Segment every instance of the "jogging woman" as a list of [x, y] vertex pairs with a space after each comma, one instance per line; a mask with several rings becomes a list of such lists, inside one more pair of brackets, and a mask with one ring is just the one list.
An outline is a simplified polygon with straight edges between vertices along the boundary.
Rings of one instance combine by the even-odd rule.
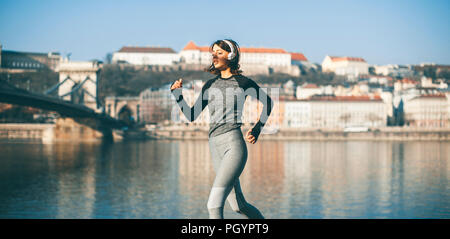
[[222, 219], [224, 206], [226, 199], [233, 210], [251, 219], [257, 219], [264, 218], [260, 211], [246, 201], [241, 190], [239, 178], [246, 164], [248, 153], [246, 144], [241, 129], [241, 119], [244, 102], [248, 95], [257, 98], [264, 105], [263, 110], [258, 120], [253, 127], [246, 132], [245, 139], [252, 144], [256, 143], [273, 107], [271, 98], [252, 80], [242, 75], [239, 69], [240, 50], [238, 44], [232, 40], [217, 40], [209, 47], [212, 54], [212, 62], [207, 71], [217, 76], [207, 81], [202, 88], [201, 93], [195, 102], [193, 107], [189, 106], [183, 98], [182, 91], [182, 79], [175, 81], [171, 86], [171, 91], [186, 118], [191, 122], [195, 120], [207, 105], [209, 106], [210, 119], [209, 138], [209, 146], [216, 175], [208, 200], [207, 206], [210, 219]]

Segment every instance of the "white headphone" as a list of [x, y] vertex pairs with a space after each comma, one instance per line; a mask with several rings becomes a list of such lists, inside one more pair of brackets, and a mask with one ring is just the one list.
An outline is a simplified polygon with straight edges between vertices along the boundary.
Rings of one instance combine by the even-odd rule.
[[223, 40], [224, 42], [228, 44], [231, 50], [231, 51], [228, 55], [228, 60], [232, 60], [236, 55], [234, 51], [234, 49], [233, 45], [230, 41], [226, 40]]

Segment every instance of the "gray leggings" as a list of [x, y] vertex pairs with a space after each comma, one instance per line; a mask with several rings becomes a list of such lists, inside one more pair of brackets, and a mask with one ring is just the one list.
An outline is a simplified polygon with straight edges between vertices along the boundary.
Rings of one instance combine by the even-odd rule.
[[209, 145], [215, 171], [216, 175], [209, 197], [207, 205], [210, 219], [223, 219], [223, 210], [226, 198], [234, 212], [235, 211], [244, 215], [250, 219], [259, 219], [264, 218], [258, 209], [245, 201], [240, 185], [239, 177], [245, 166], [248, 153], [241, 129], [237, 128], [223, 134], [215, 136], [209, 137]]

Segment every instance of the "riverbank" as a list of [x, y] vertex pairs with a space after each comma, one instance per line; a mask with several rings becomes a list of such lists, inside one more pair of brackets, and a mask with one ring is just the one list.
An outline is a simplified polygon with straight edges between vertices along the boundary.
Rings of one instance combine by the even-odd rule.
[[[306, 129], [296, 128], [282, 128], [270, 133], [263, 134], [260, 136], [260, 140], [366, 140], [389, 141], [407, 141], [409, 140], [428, 141], [432, 140], [437, 141], [450, 141], [450, 128], [429, 128], [393, 127], [385, 127], [381, 128], [372, 128], [364, 132], [346, 132], [342, 129], [310, 128]], [[152, 137], [170, 139], [185, 140], [208, 139], [208, 130], [205, 128], [198, 128], [176, 127], [175, 126], [157, 129], [151, 132]], [[248, 128], [242, 127], [243, 135], [247, 132]]]
[[[388, 141], [408, 141], [412, 140], [419, 141], [450, 141], [450, 128], [431, 128], [393, 127], [385, 127], [381, 128], [372, 128], [364, 132], [346, 132], [342, 129], [322, 129], [318, 128], [312, 129], [286, 128], [282, 128], [267, 134], [262, 134], [259, 140], [365, 140]], [[155, 129], [143, 130], [138, 133], [129, 134], [114, 134], [115, 140], [132, 139], [138, 140], [149, 139], [188, 140], [208, 140], [208, 127], [199, 128], [189, 127], [170, 126], [168, 127], [162, 127]], [[55, 124], [0, 124], [0, 138], [5, 139], [32, 139], [41, 140], [45, 142], [50, 142], [54, 140], [53, 136], [55, 128]], [[245, 134], [249, 128], [242, 127], [242, 132]], [[126, 137], [115, 137], [118, 135]]]

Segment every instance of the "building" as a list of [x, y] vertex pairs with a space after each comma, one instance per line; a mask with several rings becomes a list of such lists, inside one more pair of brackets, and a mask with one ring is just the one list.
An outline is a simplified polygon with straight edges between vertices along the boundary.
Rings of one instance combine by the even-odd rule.
[[118, 51], [113, 53], [112, 62], [115, 63], [126, 63], [134, 65], [165, 65], [170, 66], [179, 61], [179, 57], [177, 53], [173, 49], [165, 47], [138, 47], [124, 46]]
[[150, 88], [146, 89], [140, 93], [139, 98], [139, 117], [140, 121], [148, 124], [155, 123], [168, 123], [171, 119], [171, 111], [175, 103], [172, 93], [170, 91], [170, 84], [166, 84], [159, 88]]
[[313, 96], [305, 100], [291, 100], [284, 103], [285, 107], [284, 112], [285, 113], [283, 127], [293, 127], [332, 128], [342, 128], [354, 126], [379, 127], [386, 126], [387, 120], [387, 114], [385, 104], [379, 96]]
[[301, 86], [297, 86], [296, 91], [296, 98], [299, 99], [306, 99], [314, 95], [318, 95], [323, 93], [323, 91], [320, 87], [315, 84], [310, 83], [306, 83]]
[[299, 128], [310, 127], [312, 126], [311, 117], [312, 112], [311, 105], [312, 105], [309, 101], [303, 100], [284, 100], [284, 115], [285, 113], [284, 119], [283, 126], [290, 128]]
[[[296, 76], [300, 75], [300, 70], [298, 66], [291, 64], [291, 54], [282, 49], [276, 48], [258, 48], [240, 47], [241, 56], [240, 57], [240, 62], [241, 68], [245, 73], [247, 75], [251, 75], [262, 74], [267, 75], [273, 73], [284, 73]], [[212, 57], [208, 46], [197, 46], [192, 40], [179, 52], [180, 62], [186, 64], [207, 66], [211, 64]]]
[[28, 52], [24, 52], [5, 50], [2, 49], [2, 45], [0, 43], [0, 64], [1, 62], [0, 68], [15, 69], [30, 69], [35, 70], [47, 68], [56, 71], [59, 65], [61, 60], [61, 56], [58, 52], [38, 53]]
[[432, 78], [428, 78], [424, 76], [422, 76], [421, 79], [421, 84], [420, 82], [421, 87], [425, 88], [429, 88], [444, 89], [444, 90], [448, 88], [448, 83], [447, 85], [444, 81], [444, 79], [437, 79], [437, 82], [439, 83], [433, 83], [433, 82]]
[[333, 72], [337, 75], [343, 75], [347, 76], [351, 80], [353, 80], [360, 75], [368, 75], [368, 69], [369, 67], [367, 62], [363, 58], [353, 57], [343, 57], [329, 56], [327, 55], [324, 59], [322, 63], [322, 72]]
[[360, 75], [359, 77], [359, 81], [365, 81], [371, 84], [375, 84], [387, 86], [392, 84], [393, 80], [393, 78], [389, 76], [368, 75]]
[[409, 100], [405, 102], [404, 106], [405, 120], [406, 125], [417, 127], [429, 128], [442, 127], [450, 127], [449, 121], [448, 102], [446, 95], [442, 94], [435, 94], [433, 95], [422, 95]]
[[[279, 101], [280, 94], [279, 88], [275, 88], [267, 87], [269, 88], [261, 87], [272, 100], [273, 106], [271, 113], [266, 123], [264, 128], [272, 130], [276, 130], [281, 126], [283, 122], [284, 112], [284, 105], [279, 104], [284, 101]], [[250, 96], [246, 98], [243, 109], [242, 116], [242, 122], [244, 126], [248, 126], [252, 125], [257, 122], [260, 117], [262, 112], [263, 112], [264, 104], [257, 99]]]
[[313, 70], [317, 71], [318, 70], [318, 66], [316, 64], [309, 62], [307, 58], [303, 55], [305, 54], [299, 53], [291, 52], [291, 65], [296, 65], [300, 67], [300, 70], [307, 70], [305, 71]]
[[273, 92], [277, 91], [277, 96], [281, 99], [291, 99], [295, 98], [295, 93], [296, 88], [294, 82], [290, 80], [285, 83], [286, 84], [279, 83], [275, 83], [271, 84], [265, 83], [259, 84], [261, 88], [268, 89], [269, 89]]
[[413, 75], [415, 73], [414, 72], [411, 67], [406, 66], [402, 65], [390, 64], [391, 65], [375, 66], [374, 65], [375, 72], [376, 74], [385, 76], [400, 77], [409, 77]]
[[211, 64], [212, 60], [212, 56], [208, 46], [197, 46], [193, 41], [189, 41], [187, 45], [180, 51], [179, 55], [180, 61], [181, 63], [197, 65], [202, 65], [207, 66]]
[[417, 88], [419, 84], [419, 82], [412, 80], [408, 78], [402, 78], [404, 79], [395, 81], [394, 86], [394, 90], [395, 92], [402, 91], [413, 88]]
[[291, 57], [291, 64], [294, 65], [302, 65], [306, 63], [310, 63], [309, 62], [305, 56], [301, 53], [290, 52], [292, 53], [290, 53]]

